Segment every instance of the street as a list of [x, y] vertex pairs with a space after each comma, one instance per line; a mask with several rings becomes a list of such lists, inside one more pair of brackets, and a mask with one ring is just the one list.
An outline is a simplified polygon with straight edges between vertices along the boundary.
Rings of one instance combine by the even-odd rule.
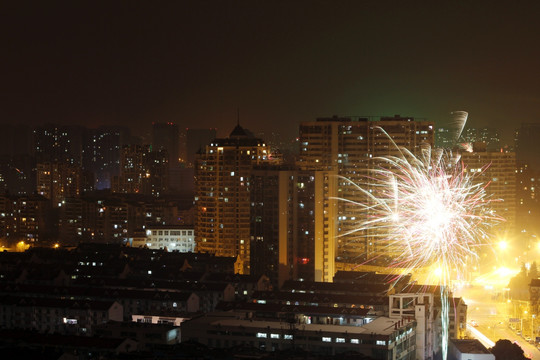
[[[519, 303], [508, 302], [504, 297], [504, 292], [495, 288], [477, 285], [475, 286], [465, 286], [455, 291], [455, 296], [464, 298], [468, 306], [467, 320], [468, 320], [467, 328], [469, 336], [478, 339], [488, 348], [492, 347], [497, 340], [502, 339], [507, 339], [518, 344], [523, 349], [526, 356], [535, 360], [540, 360], [540, 352], [534, 343], [534, 339], [532, 335], [532, 324], [530, 318], [527, 318], [526, 313], [519, 318], [514, 315], [519, 311]], [[512, 323], [509, 319], [513, 319]]]

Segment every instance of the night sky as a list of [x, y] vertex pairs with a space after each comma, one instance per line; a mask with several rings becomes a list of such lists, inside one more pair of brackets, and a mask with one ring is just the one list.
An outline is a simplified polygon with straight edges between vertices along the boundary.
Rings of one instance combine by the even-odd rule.
[[239, 107], [241, 124], [255, 132], [277, 131], [285, 137], [297, 136], [299, 122], [332, 115], [404, 115], [431, 120], [443, 125], [453, 110], [468, 110], [470, 127], [495, 126], [509, 133], [523, 122], [540, 122], [540, 2], [446, 1], [252, 1], [42, 1], [22, 2], [14, 0], [2, 6], [0, 28], [2, 36], [0, 122], [80, 124], [90, 127], [106, 124], [130, 125], [138, 132], [148, 131], [152, 121], [172, 121], [183, 127], [218, 127], [218, 135], [228, 134], [235, 125]]

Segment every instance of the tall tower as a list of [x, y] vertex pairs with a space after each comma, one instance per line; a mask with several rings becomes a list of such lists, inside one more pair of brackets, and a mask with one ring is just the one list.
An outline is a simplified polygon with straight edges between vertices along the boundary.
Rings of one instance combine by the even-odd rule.
[[111, 188], [112, 177], [120, 175], [120, 156], [122, 147], [131, 142], [131, 133], [128, 128], [115, 126], [103, 126], [96, 129], [88, 129], [86, 133], [86, 137], [83, 148], [83, 168], [93, 173], [95, 178], [94, 181], [95, 188], [99, 190]]
[[358, 231], [358, 224], [364, 220], [365, 212], [363, 208], [355, 203], [368, 204], [370, 199], [353, 184], [367, 184], [375, 176], [373, 170], [381, 165], [376, 157], [400, 154], [400, 147], [408, 149], [414, 154], [419, 155], [425, 145], [434, 146], [434, 127], [432, 122], [415, 120], [414, 118], [397, 116], [391, 117], [382, 117], [376, 121], [370, 118], [343, 118], [339, 117], [321, 118], [313, 122], [303, 122], [300, 126], [300, 156], [297, 164], [301, 169], [312, 170], [333, 170], [338, 175], [336, 196], [348, 201], [338, 201], [337, 216], [327, 221], [337, 221], [338, 235], [336, 239], [336, 261], [346, 263], [358, 263], [375, 258], [381, 259], [388, 255], [388, 249], [377, 241], [377, 234], [366, 230]]
[[166, 150], [169, 156], [168, 162], [171, 167], [179, 163], [179, 145], [180, 135], [178, 127], [176, 124], [170, 122], [166, 123], [153, 123], [152, 130], [152, 151], [162, 150]]
[[265, 274], [279, 287], [287, 280], [325, 281], [330, 283], [335, 273], [335, 250], [336, 222], [327, 220], [335, 216], [336, 202], [331, 200], [329, 194], [335, 194], [337, 176], [332, 171], [297, 170], [291, 167], [267, 166], [257, 168], [252, 172], [251, 205], [251, 273], [256, 275]]
[[250, 247], [249, 241], [250, 227], [250, 181], [251, 171], [255, 165], [272, 162], [267, 145], [260, 139], [256, 138], [247, 130], [237, 125], [227, 138], [219, 138], [212, 141], [197, 157], [195, 171], [196, 194], [195, 198], [197, 211], [196, 230], [197, 251], [212, 253], [221, 256], [229, 256], [238, 257], [243, 266], [238, 271], [242, 273], [249, 273]]
[[515, 231], [516, 221], [516, 154], [512, 152], [489, 152], [484, 148], [475, 148], [473, 152], [466, 152], [462, 154], [461, 159], [465, 166], [467, 171], [471, 173], [480, 173], [476, 180], [488, 185], [486, 188], [486, 193], [493, 201], [490, 205], [495, 214], [501, 217], [505, 220], [496, 226], [493, 230], [501, 236], [514, 235]]

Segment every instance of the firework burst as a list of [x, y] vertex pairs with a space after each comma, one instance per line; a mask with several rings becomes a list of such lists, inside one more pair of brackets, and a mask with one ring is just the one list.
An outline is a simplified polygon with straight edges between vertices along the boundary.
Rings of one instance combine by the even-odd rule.
[[360, 201], [340, 199], [359, 207], [364, 214], [363, 219], [359, 226], [343, 235], [357, 234], [359, 238], [365, 238], [378, 245], [374, 257], [379, 253], [389, 254], [392, 259], [391, 267], [400, 268], [403, 273], [434, 266], [439, 269], [436, 279], [441, 288], [442, 308], [441, 317], [443, 329], [442, 340], [443, 359], [447, 354], [448, 316], [448, 286], [452, 277], [464, 274], [467, 264], [477, 259], [479, 247], [487, 244], [488, 237], [486, 231], [493, 222], [501, 220], [491, 212], [489, 205], [492, 200], [486, 195], [485, 188], [488, 184], [482, 184], [474, 179], [479, 173], [469, 173], [458, 157], [449, 152], [433, 151], [429, 148], [424, 148], [419, 156], [415, 156], [408, 150], [396, 147], [397, 155], [374, 158], [374, 165], [369, 171], [364, 184], [357, 184], [345, 179], [363, 195]]

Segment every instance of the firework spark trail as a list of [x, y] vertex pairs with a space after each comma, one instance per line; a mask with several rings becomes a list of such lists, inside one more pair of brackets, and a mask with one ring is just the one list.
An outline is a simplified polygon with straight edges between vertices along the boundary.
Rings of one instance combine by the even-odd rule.
[[364, 220], [354, 229], [340, 236], [356, 233], [361, 238], [373, 238], [380, 246], [379, 250], [393, 254], [392, 266], [404, 269], [408, 272], [433, 265], [437, 265], [441, 272], [438, 282], [440, 286], [442, 306], [441, 318], [442, 324], [442, 342], [443, 360], [447, 357], [449, 314], [448, 287], [453, 271], [458, 276], [463, 275], [469, 259], [478, 260], [477, 250], [486, 243], [486, 230], [490, 224], [502, 220], [489, 211], [490, 199], [486, 196], [485, 186], [474, 179], [479, 173], [468, 173], [459, 158], [450, 153], [434, 152], [425, 147], [420, 157], [416, 157], [409, 151], [394, 145], [398, 151], [398, 155], [373, 158], [377, 166], [367, 177], [364, 184], [357, 184], [345, 178], [343, 180], [356, 187], [365, 198], [359, 201], [339, 199], [357, 206], [365, 213]]

